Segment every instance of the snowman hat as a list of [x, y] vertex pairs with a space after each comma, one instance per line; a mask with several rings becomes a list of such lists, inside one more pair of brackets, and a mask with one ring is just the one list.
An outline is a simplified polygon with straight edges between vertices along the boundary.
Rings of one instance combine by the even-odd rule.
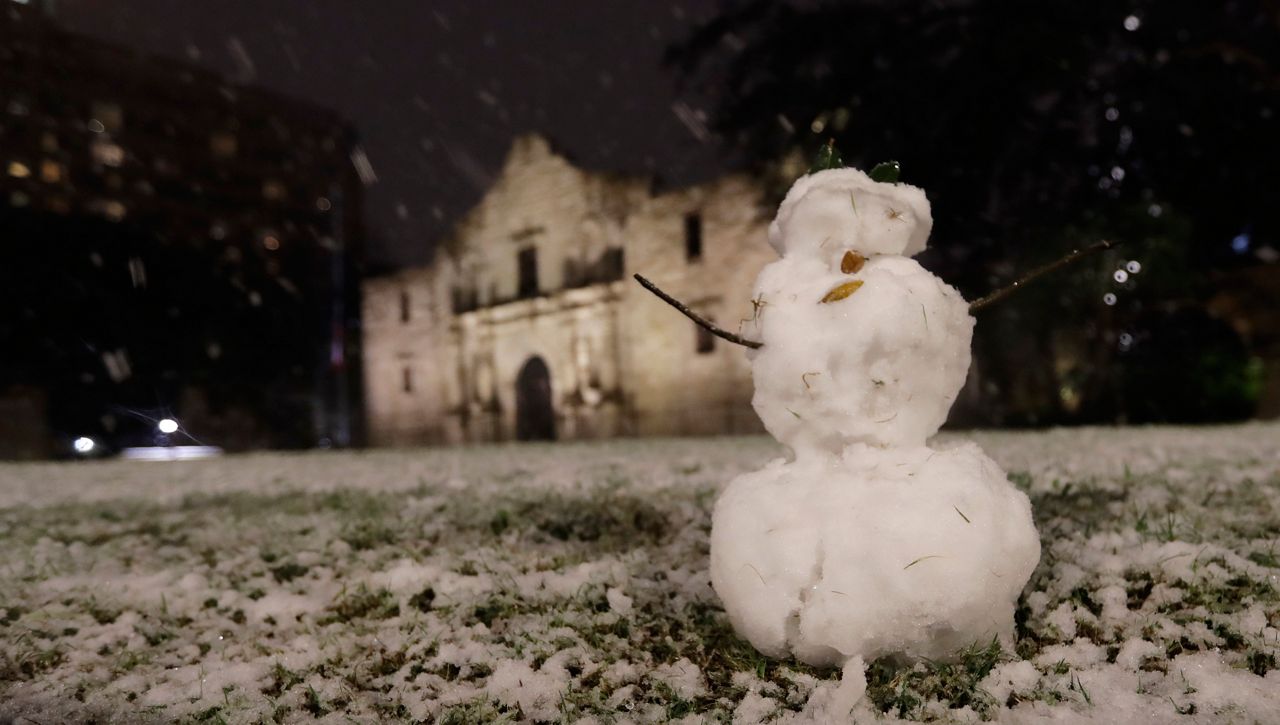
[[868, 257], [875, 255], [894, 255], [913, 256], [924, 250], [932, 225], [930, 205], [923, 190], [907, 184], [874, 181], [865, 173], [853, 167], [819, 171], [802, 177], [790, 189], [769, 229], [769, 243], [780, 255], [819, 254], [819, 250], [849, 249]]

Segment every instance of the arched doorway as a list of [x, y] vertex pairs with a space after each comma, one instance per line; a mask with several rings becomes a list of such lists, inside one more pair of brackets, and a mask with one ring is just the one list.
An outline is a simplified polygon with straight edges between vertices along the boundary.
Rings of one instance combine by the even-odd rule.
[[556, 436], [554, 414], [552, 403], [550, 373], [546, 364], [541, 357], [535, 356], [528, 359], [519, 372], [516, 382], [516, 436], [518, 440], [526, 441], [535, 440], [554, 440]]

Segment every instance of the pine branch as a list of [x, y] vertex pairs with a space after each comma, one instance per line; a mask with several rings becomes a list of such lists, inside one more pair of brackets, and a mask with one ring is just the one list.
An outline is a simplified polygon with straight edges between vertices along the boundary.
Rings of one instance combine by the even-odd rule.
[[1076, 262], [1095, 253], [1116, 247], [1119, 243], [1104, 240], [1085, 248], [1076, 250], [1055, 261], [1034, 269], [1015, 281], [971, 303], [969, 309], [970, 313], [975, 313], [1005, 298], [1040, 277]]
[[667, 294], [646, 278], [637, 273], [633, 275], [637, 282], [690, 319], [695, 323], [715, 335], [729, 342], [757, 350], [762, 347], [762, 343], [744, 338], [724, 330], [694, 312], [686, 305]]

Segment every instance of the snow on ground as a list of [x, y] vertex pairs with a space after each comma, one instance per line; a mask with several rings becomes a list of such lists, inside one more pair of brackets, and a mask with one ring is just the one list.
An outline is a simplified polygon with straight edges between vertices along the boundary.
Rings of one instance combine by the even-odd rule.
[[[386, 721], [788, 722], [814, 718], [834, 696], [839, 673], [763, 658], [734, 635], [707, 581], [709, 507], [726, 480], [781, 453], [768, 439], [744, 438], [350, 453], [260, 454], [193, 463], [0, 464], [0, 722], [363, 722]], [[1020, 602], [1016, 646], [978, 642], [948, 662], [871, 662], [860, 719], [1037, 722], [1274, 722], [1280, 710], [1280, 425], [1250, 425], [1218, 428], [1090, 429], [972, 435], [1030, 493], [1043, 542], [1043, 558]]]

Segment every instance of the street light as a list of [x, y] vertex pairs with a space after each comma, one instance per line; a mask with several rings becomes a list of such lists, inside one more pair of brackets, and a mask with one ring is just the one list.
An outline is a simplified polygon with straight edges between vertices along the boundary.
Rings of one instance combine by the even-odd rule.
[[179, 425], [174, 419], [168, 418], [164, 418], [159, 421], [157, 427], [160, 432], [166, 434], [171, 434], [175, 432], [179, 429]]
[[86, 455], [90, 453], [95, 449], [96, 445], [95, 441], [91, 438], [83, 436], [76, 439], [73, 443], [73, 447], [76, 452], [82, 455]]

